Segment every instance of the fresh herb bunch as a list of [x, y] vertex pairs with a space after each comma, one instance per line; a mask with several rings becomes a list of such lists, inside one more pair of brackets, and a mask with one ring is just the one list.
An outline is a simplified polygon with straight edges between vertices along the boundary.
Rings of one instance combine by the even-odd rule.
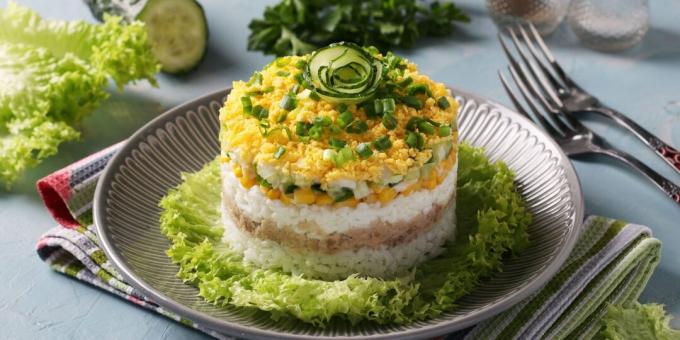
[[273, 6], [269, 6], [265, 9], [264, 18], [252, 20], [249, 26], [251, 33], [248, 40], [248, 50], [262, 50], [265, 54], [286, 55], [303, 55], [332, 42], [347, 41], [368, 46], [376, 46], [383, 51], [392, 47], [411, 47], [422, 36], [444, 36], [452, 33], [454, 29], [454, 22], [469, 22], [469, 17], [453, 3], [435, 1], [426, 3], [418, 0], [373, 0], [365, 1], [343, 0], [284, 0]]

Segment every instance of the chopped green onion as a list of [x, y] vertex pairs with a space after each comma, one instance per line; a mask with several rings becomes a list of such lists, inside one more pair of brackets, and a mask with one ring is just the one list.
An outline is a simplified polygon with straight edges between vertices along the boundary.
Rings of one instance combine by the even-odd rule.
[[299, 69], [304, 69], [306, 67], [307, 63], [305, 60], [301, 59], [300, 59], [295, 63], [295, 67]]
[[385, 113], [382, 118], [382, 122], [383, 126], [389, 130], [392, 130], [396, 128], [398, 123], [396, 118], [391, 114]]
[[362, 159], [365, 159], [369, 157], [373, 154], [373, 152], [370, 146], [370, 143], [361, 143], [356, 147], [356, 151]]
[[369, 118], [373, 118], [379, 116], [375, 113], [374, 106], [374, 101], [368, 101], [361, 104], [360, 105], [361, 109], [362, 107], [368, 119]]
[[446, 109], [451, 106], [448, 100], [445, 96], [441, 96], [437, 101], [438, 106], [442, 109]]
[[321, 187], [321, 184], [319, 183], [315, 183], [311, 185], [311, 189], [314, 191], [324, 193], [324, 191]]
[[252, 112], [253, 116], [259, 119], [263, 119], [268, 118], [269, 111], [261, 106], [259, 105], [256, 106], [252, 108]]
[[349, 111], [345, 111], [340, 114], [336, 120], [337, 124], [342, 128], [344, 128], [351, 123], [354, 119], [352, 113]]
[[253, 85], [257, 85], [257, 86], [261, 85], [263, 78], [261, 73], [257, 72], [255, 72], [246, 84], [246, 85], [250, 86]]
[[315, 116], [313, 123], [314, 125], [323, 126], [329, 126], [332, 124], [332, 120], [327, 116], [317, 116], [316, 118]]
[[285, 132], [288, 139], [288, 140], [292, 140], [292, 134], [290, 130], [287, 126], [284, 126], [282, 127], [284, 131]]
[[388, 70], [396, 68], [400, 63], [401, 65], [402, 58], [399, 57], [395, 55], [391, 52], [388, 52], [384, 59], [386, 63]]
[[343, 103], [339, 104], [336, 108], [336, 111], [339, 112], [345, 112], [347, 109], [347, 105]]
[[243, 110], [245, 113], [251, 115], [252, 113], [252, 108], [253, 110], [251, 98], [247, 96], [243, 96], [242, 98], [241, 96], [241, 102]]
[[395, 111], [395, 100], [392, 98], [386, 98], [381, 100], [382, 104], [382, 112], [385, 114], [393, 114]]
[[270, 125], [268, 121], [266, 120], [260, 120], [259, 125], [258, 123], [258, 128], [263, 136], [267, 136], [269, 132], [268, 131], [269, 127], [270, 129]]
[[406, 125], [406, 129], [410, 131], [414, 131], [417, 129], [418, 123], [422, 121], [422, 118], [418, 117], [411, 117], [407, 123]]
[[273, 155], [274, 159], [279, 159], [285, 154], [286, 150], [286, 148], [280, 145]]
[[347, 124], [346, 130], [347, 132], [357, 134], [365, 132], [368, 130], [368, 126], [366, 122], [362, 120], [355, 120], [348, 125]]
[[418, 123], [418, 130], [427, 134], [433, 134], [434, 132], [434, 125], [427, 121], [422, 121]]
[[296, 185], [291, 183], [284, 186], [284, 193], [287, 194], [291, 194], [299, 187]]
[[277, 123], [281, 123], [285, 121], [287, 117], [288, 113], [289, 112], [283, 112], [277, 117], [276, 121]]
[[424, 119], [431, 124], [436, 127], [439, 127], [441, 124], [433, 120], [428, 118], [429, 119]]
[[415, 95], [420, 94], [424, 94], [431, 95], [431, 92], [428, 86], [424, 84], [416, 84], [408, 86], [407, 91], [408, 95], [412, 96]]
[[296, 84], [291, 88], [290, 93], [295, 94], [297, 94], [299, 90], [300, 86], [299, 84]]
[[409, 132], [407, 135], [405, 142], [409, 147], [414, 148], [421, 150], [424, 145], [424, 139], [422, 135], [416, 132]]
[[263, 93], [268, 93], [273, 92], [275, 88], [273, 86], [269, 86], [262, 90]]
[[377, 150], [381, 151], [385, 151], [389, 149], [392, 145], [392, 144], [388, 136], [385, 135], [378, 138], [374, 141], [373, 140], [373, 145]]
[[309, 98], [315, 101], [319, 101], [321, 99], [317, 92], [315, 91], [311, 91], [311, 94], [310, 92]]
[[335, 202], [341, 202], [346, 200], [354, 196], [353, 190], [352, 190], [348, 188], [342, 188], [340, 192], [335, 194], [333, 198]]
[[306, 122], [298, 121], [296, 124], [296, 135], [301, 136], [308, 136], [310, 127], [312, 125]]
[[332, 135], [336, 135], [341, 133], [344, 131], [341, 128], [335, 125], [331, 125], [330, 127], [330, 131]]
[[442, 125], [439, 127], [439, 131], [438, 133], [440, 137], [445, 137], [451, 135], [452, 130], [451, 127], [450, 127], [446, 125]]
[[352, 150], [348, 147], [346, 146], [336, 152], [331, 158], [332, 161], [336, 167], [340, 167], [342, 166], [346, 163], [354, 159], [354, 156]]
[[345, 147], [347, 143], [343, 140], [334, 138], [335, 137], [331, 137], [329, 140], [329, 145], [333, 148], [337, 150], [337, 149], [341, 149]]
[[260, 186], [270, 189], [272, 188], [272, 185], [266, 180], [260, 176], [258, 175], [256, 175], [256, 178]]
[[297, 105], [294, 95], [289, 93], [284, 96], [278, 105], [282, 108], [289, 111], [295, 109]]
[[405, 78], [401, 80], [398, 84], [399, 86], [403, 88], [409, 86], [413, 81], [414, 80], [410, 77], [405, 77]]
[[373, 111], [377, 117], [383, 114], [383, 103], [382, 101], [378, 99], [373, 101]]
[[264, 93], [260, 90], [254, 90], [252, 91], [246, 91], [246, 95], [251, 96], [258, 96]]
[[323, 133], [323, 128], [322, 126], [314, 125], [309, 129], [309, 131], [308, 133], [310, 138], [314, 140], [319, 140], [321, 137]]
[[278, 67], [282, 67], [287, 65], [290, 63], [290, 59], [285, 57], [280, 57], [275, 60], [275, 65]]
[[286, 77], [290, 75], [290, 72], [284, 71], [280, 71], [276, 72], [276, 74], [277, 76]]
[[408, 106], [417, 109], [421, 109], [423, 105], [421, 101], [416, 97], [411, 95], [407, 96], [401, 97], [401, 101]]

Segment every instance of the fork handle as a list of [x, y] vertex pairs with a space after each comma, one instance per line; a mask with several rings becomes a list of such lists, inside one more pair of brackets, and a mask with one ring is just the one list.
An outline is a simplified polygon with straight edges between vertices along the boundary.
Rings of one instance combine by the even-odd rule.
[[612, 119], [620, 125], [631, 131], [658, 155], [662, 158], [680, 174], [680, 151], [663, 141], [625, 115], [611, 108], [600, 104], [589, 108], [586, 110], [588, 111], [602, 114]]
[[631, 155], [622, 151], [609, 148], [604, 148], [598, 151], [604, 154], [608, 155], [621, 161], [627, 164], [640, 172], [653, 182], [669, 197], [677, 203], [680, 204], [680, 187], [658, 173]]

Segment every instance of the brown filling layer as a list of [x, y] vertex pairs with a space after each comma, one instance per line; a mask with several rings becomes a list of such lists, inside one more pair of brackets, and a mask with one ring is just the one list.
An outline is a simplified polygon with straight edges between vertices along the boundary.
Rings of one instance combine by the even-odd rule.
[[330, 234], [324, 234], [321, 228], [313, 222], [298, 227], [297, 229], [310, 230], [304, 234], [299, 233], [291, 226], [279, 227], [272, 219], [266, 219], [260, 222], [256, 222], [245, 216], [240, 208], [236, 205], [231, 197], [223, 196], [223, 203], [239, 229], [259, 239], [270, 240], [294, 250], [303, 250], [329, 254], [345, 250], [355, 250], [365, 247], [376, 249], [384, 245], [390, 247], [410, 241], [422, 233], [431, 229], [432, 225], [441, 218], [445, 209], [450, 208], [449, 203], [456, 198], [454, 193], [448, 203], [441, 205], [435, 205], [426, 213], [421, 213], [412, 219], [393, 223], [377, 221], [364, 228], [351, 229], [346, 232], [334, 232]]

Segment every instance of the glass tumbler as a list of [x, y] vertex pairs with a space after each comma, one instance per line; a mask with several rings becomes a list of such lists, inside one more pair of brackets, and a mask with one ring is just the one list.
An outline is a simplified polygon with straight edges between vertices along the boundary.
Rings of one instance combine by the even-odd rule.
[[487, 0], [486, 3], [489, 14], [499, 28], [501, 29], [506, 26], [527, 21], [533, 23], [541, 35], [546, 35], [552, 33], [559, 25], [566, 15], [569, 4], [569, 0]]
[[573, 31], [586, 46], [598, 50], [610, 52], [628, 49], [638, 43], [645, 35], [649, 27], [649, 7], [648, 0], [574, 0], [571, 5], [568, 16], [568, 22]]

